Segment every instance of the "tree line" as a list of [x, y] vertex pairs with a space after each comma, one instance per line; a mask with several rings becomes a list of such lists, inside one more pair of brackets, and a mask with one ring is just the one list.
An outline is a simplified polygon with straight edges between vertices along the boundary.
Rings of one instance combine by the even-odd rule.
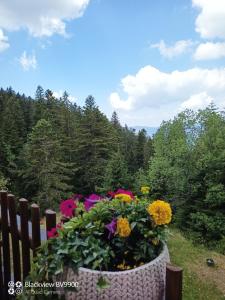
[[16, 194], [38, 202], [43, 210], [47, 207], [56, 208], [61, 200], [76, 192], [87, 194], [95, 192], [105, 192], [119, 187], [130, 188], [134, 185], [137, 169], [147, 169], [149, 158], [152, 154], [152, 141], [144, 129], [137, 133], [127, 126], [121, 126], [117, 115], [114, 111], [110, 120], [101, 112], [92, 96], [88, 96], [83, 107], [69, 101], [69, 95], [65, 92], [58, 100], [49, 89], [45, 91], [38, 85], [34, 99], [14, 92], [11, 88], [0, 90], [0, 188], [6, 186], [11, 191]]
[[14, 92], [11, 88], [0, 90], [0, 188], [6, 187], [15, 194], [38, 202], [43, 210], [48, 207], [57, 208], [60, 201], [75, 193], [80, 193], [86, 195], [93, 192], [102, 193], [122, 187], [138, 192], [143, 185], [150, 186], [152, 198], [162, 198], [172, 203], [174, 215], [174, 223], [189, 234], [197, 241], [218, 248], [221, 252], [225, 252], [225, 112], [217, 109], [213, 104], [205, 109], [195, 112], [188, 110], [180, 113], [172, 120], [162, 123], [153, 138], [149, 137], [144, 129], [136, 133], [134, 129], [121, 125], [115, 111], [110, 120], [101, 112], [92, 96], [88, 96], [83, 107], [69, 101], [69, 97], [66, 92], [58, 100], [49, 89], [45, 91], [39, 85], [34, 99]]
[[205, 109], [195, 112], [188, 110], [181, 113], [171, 121], [163, 122], [155, 136], [153, 141], [154, 151], [154, 156], [150, 162], [148, 173], [148, 177], [156, 197], [163, 197], [172, 202], [175, 213], [175, 223], [193, 237], [195, 241], [206, 244], [225, 253], [225, 111], [220, 111], [212, 104]]

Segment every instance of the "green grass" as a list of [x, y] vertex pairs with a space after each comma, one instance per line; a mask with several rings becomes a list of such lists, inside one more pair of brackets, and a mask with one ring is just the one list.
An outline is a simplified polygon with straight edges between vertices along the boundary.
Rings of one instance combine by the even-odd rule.
[[[172, 263], [183, 268], [183, 300], [219, 300], [225, 299], [225, 256], [224, 256], [212, 251], [210, 251], [201, 246], [195, 245], [189, 240], [183, 237], [179, 231], [172, 229], [171, 234], [169, 238], [168, 245]], [[216, 263], [216, 267], [208, 267], [206, 263], [206, 258], [213, 258]]]

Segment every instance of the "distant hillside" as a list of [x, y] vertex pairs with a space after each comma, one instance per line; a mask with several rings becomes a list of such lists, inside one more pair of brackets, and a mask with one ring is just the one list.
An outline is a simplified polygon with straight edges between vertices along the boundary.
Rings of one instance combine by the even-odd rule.
[[154, 127], [140, 126], [135, 126], [131, 128], [134, 128], [136, 131], [137, 132], [142, 129], [144, 128], [146, 131], [149, 137], [150, 135], [152, 138], [153, 134], [155, 134], [158, 129], [158, 127]]

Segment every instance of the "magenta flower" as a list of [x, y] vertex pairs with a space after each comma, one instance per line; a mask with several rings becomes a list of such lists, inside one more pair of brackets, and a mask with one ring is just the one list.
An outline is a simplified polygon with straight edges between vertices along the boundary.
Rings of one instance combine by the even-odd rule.
[[115, 234], [117, 227], [117, 222], [116, 218], [113, 218], [111, 222], [110, 223], [105, 225], [105, 226], [108, 230], [109, 231], [108, 238], [109, 239]]
[[78, 206], [76, 205], [74, 200], [72, 199], [68, 199], [60, 203], [60, 210], [63, 215], [67, 217], [73, 217], [75, 208]]
[[134, 198], [134, 196], [132, 192], [127, 190], [122, 189], [118, 189], [114, 194], [114, 196], [118, 194], [125, 194], [129, 195], [133, 200]]
[[103, 198], [100, 196], [95, 194], [91, 194], [88, 198], [85, 198], [84, 207], [85, 205], [85, 210], [87, 211], [94, 206], [96, 202], [100, 201]]
[[48, 239], [49, 238], [54, 238], [58, 236], [57, 228], [52, 228], [51, 230], [47, 232]]

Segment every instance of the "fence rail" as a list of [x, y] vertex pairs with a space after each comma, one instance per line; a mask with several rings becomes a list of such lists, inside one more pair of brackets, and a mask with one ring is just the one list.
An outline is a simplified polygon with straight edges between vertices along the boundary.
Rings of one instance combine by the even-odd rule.
[[[36, 204], [32, 204], [29, 206], [28, 200], [21, 198], [17, 203], [14, 195], [9, 194], [5, 191], [0, 191], [0, 231], [1, 235], [0, 242], [0, 299], [9, 300], [10, 296], [8, 293], [8, 282], [12, 280], [15, 281], [24, 281], [30, 270], [32, 258], [36, 256], [37, 248], [41, 245], [41, 241], [48, 239], [47, 232], [56, 226], [56, 214], [53, 210], [49, 209], [45, 211], [46, 221], [46, 229], [42, 229], [40, 223], [40, 207]], [[182, 269], [167, 264], [166, 279], [166, 288], [165, 292], [166, 296], [166, 300], [182, 300]], [[31, 220], [29, 220], [29, 215], [31, 216]]]

